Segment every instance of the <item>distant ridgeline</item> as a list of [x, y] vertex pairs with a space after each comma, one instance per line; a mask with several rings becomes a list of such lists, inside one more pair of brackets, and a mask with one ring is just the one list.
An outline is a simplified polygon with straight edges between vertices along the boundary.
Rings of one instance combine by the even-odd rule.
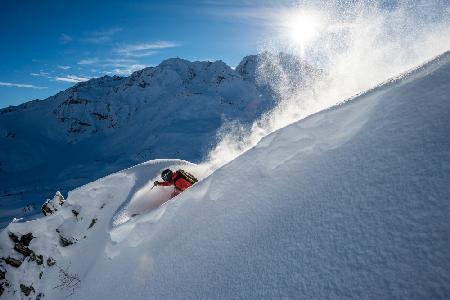
[[258, 66], [261, 61], [272, 66], [274, 71], [289, 72], [288, 81], [293, 90], [307, 86], [318, 72], [297, 58], [285, 54], [273, 55], [264, 53], [259, 55], [247, 56], [234, 70], [221, 61], [211, 62], [190, 62], [179, 58], [165, 60], [158, 67], [151, 67], [135, 72], [130, 77], [106, 76], [81, 83], [44, 100], [34, 100], [15, 107], [0, 109], [0, 227], [4, 227], [13, 217], [28, 216], [37, 213], [32, 210], [58, 190], [65, 192], [95, 179], [147, 160], [157, 158], [180, 158], [196, 162], [202, 159], [216, 142], [216, 134], [225, 121], [238, 121], [244, 124], [249, 124], [275, 105], [278, 93], [267, 80], [260, 80]]

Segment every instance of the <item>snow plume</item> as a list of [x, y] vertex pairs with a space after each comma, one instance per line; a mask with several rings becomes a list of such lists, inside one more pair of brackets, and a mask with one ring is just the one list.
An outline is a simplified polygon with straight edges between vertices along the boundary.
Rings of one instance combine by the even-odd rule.
[[[227, 124], [219, 136], [219, 143], [209, 154], [204, 166], [211, 171], [225, 164], [253, 146], [270, 133], [319, 111], [340, 103], [412, 68], [450, 49], [450, 3], [438, 0], [393, 2], [379, 1], [356, 2], [350, 8], [347, 1], [344, 9], [342, 1], [301, 1], [293, 7], [280, 8], [276, 15], [281, 17], [268, 25], [269, 36], [276, 36], [277, 39], [262, 41], [257, 69], [259, 83], [269, 85], [279, 98], [278, 105], [247, 129], [239, 124]], [[266, 54], [282, 52], [293, 54], [322, 72], [308, 87], [292, 85], [292, 76], [303, 74], [288, 74], [296, 69], [284, 66], [279, 54], [270, 55]]]

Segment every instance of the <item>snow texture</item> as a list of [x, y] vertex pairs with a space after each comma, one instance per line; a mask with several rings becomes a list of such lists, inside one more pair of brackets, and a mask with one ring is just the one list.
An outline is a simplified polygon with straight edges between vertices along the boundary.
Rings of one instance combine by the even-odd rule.
[[[227, 121], [238, 121], [248, 125], [276, 104], [277, 99], [270, 87], [256, 82], [255, 75], [248, 77], [255, 69], [240, 67], [237, 72], [221, 61], [211, 62], [191, 62], [181, 59], [168, 59], [156, 67], [151, 67], [135, 72], [129, 77], [106, 76], [78, 84], [43, 101], [32, 101], [21, 105], [0, 110], [0, 227], [4, 227], [15, 217], [34, 215], [40, 211], [27, 209], [25, 205], [32, 204], [36, 208], [59, 189], [65, 197], [67, 191], [109, 174], [151, 159], [173, 157], [199, 162], [215, 144], [218, 131]], [[304, 68], [300, 76], [296, 73], [297, 81], [311, 77], [311, 70]], [[286, 56], [286, 61], [299, 67], [303, 64], [297, 58]], [[258, 61], [258, 56], [248, 56], [245, 60]]]
[[[335, 107], [321, 112], [273, 133], [263, 139], [259, 144], [175, 198], [158, 207], [152, 207], [154, 199], [161, 200], [166, 190], [148, 190], [162, 168], [184, 162], [178, 161], [151, 161], [112, 175], [72, 191], [65, 204], [79, 207], [83, 220], [76, 220], [68, 205], [53, 216], [24, 223], [12, 223], [1, 234], [2, 256], [15, 253], [3, 253], [12, 247], [6, 231], [24, 234], [31, 230], [36, 237], [29, 247], [47, 257], [52, 254], [60, 267], [79, 277], [80, 281], [74, 289], [55, 289], [58, 269], [45, 266], [43, 280], [36, 279], [36, 267], [29, 262], [17, 269], [8, 266], [6, 276], [13, 287], [5, 293], [7, 299], [20, 299], [21, 293], [11, 293], [21, 281], [43, 292], [48, 299], [60, 299], [71, 293], [73, 299], [140, 299], [233, 298], [380, 299], [391, 298], [414, 299], [445, 299], [450, 297], [450, 204], [448, 199], [450, 189], [450, 53], [448, 52], [415, 70]], [[76, 239], [76, 244], [62, 248], [57, 242], [56, 226], [65, 234]], [[125, 220], [120, 217], [136, 208], [143, 211], [141, 215]], [[185, 167], [196, 175], [201, 167], [185, 163]], [[92, 218], [99, 219], [91, 229], [87, 229]]]

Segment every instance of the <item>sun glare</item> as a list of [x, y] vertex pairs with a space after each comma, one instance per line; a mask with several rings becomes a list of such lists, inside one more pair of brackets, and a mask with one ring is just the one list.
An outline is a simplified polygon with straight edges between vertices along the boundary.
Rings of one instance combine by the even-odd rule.
[[288, 38], [294, 45], [304, 46], [315, 39], [318, 35], [320, 31], [321, 27], [321, 20], [319, 16], [312, 14], [302, 13], [294, 14], [288, 17], [284, 27], [287, 32]]

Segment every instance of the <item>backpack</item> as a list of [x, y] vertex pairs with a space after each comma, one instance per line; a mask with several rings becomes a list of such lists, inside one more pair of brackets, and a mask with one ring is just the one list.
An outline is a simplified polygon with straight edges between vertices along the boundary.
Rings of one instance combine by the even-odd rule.
[[194, 184], [198, 182], [198, 179], [191, 174], [181, 169], [180, 169], [176, 171], [177, 175], [175, 181], [178, 179], [182, 178], [189, 182], [189, 183], [193, 185]]

